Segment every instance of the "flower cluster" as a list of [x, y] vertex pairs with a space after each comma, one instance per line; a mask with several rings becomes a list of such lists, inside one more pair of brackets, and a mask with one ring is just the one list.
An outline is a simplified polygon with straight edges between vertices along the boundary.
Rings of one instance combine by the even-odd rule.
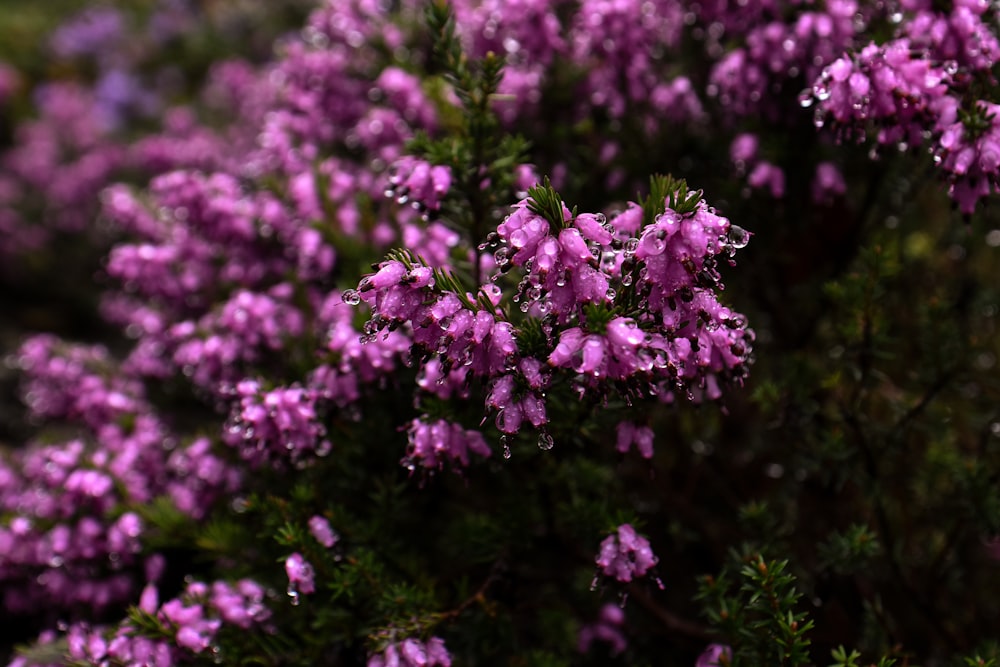
[[181, 439], [166, 426], [147, 400], [142, 382], [122, 369], [104, 348], [68, 345], [44, 334], [25, 342], [16, 360], [25, 373], [24, 398], [36, 419], [59, 420], [76, 428], [77, 437], [53, 442], [37, 441], [12, 452], [0, 465], [0, 506], [5, 518], [0, 524], [0, 537], [6, 545], [0, 575], [5, 587], [3, 609], [16, 613], [78, 608], [81, 604], [103, 609], [128, 599], [135, 589], [144, 557], [141, 543], [147, 526], [131, 507], [165, 497], [183, 514], [198, 520], [216, 500], [239, 486], [240, 473], [212, 452], [208, 438]]
[[895, 144], [899, 142], [919, 143], [923, 124], [946, 94], [951, 75], [944, 67], [933, 65], [931, 61], [917, 56], [907, 40], [901, 39], [884, 46], [870, 44], [853, 56], [839, 58], [825, 69], [810, 92], [817, 101], [818, 122], [821, 126], [827, 115], [835, 123], [850, 129], [860, 122], [882, 123], [876, 139], [883, 144]]
[[462, 467], [468, 466], [470, 451], [482, 457], [489, 457], [492, 452], [479, 431], [463, 429], [460, 425], [441, 420], [430, 422], [420, 419], [415, 419], [408, 428], [409, 444], [406, 455], [403, 460], [403, 465], [412, 470], [419, 466], [429, 469], [441, 468], [446, 461]]
[[616, 449], [621, 453], [625, 454], [634, 446], [644, 458], [652, 458], [654, 451], [654, 434], [651, 428], [647, 426], [639, 426], [631, 422], [624, 421], [619, 423], [616, 430], [617, 434]]
[[188, 584], [183, 594], [160, 605], [156, 589], [151, 586], [146, 588], [138, 607], [145, 623], [154, 622], [163, 638], [152, 639], [139, 632], [134, 622], [126, 622], [110, 631], [90, 628], [83, 624], [75, 624], [67, 630], [68, 655], [71, 659], [87, 664], [145, 664], [168, 667], [200, 654], [213, 653], [220, 661], [223, 657], [213, 643], [222, 626], [232, 626], [244, 630], [267, 631], [266, 624], [271, 614], [264, 604], [265, 590], [256, 583], [245, 579], [234, 584], [218, 581], [210, 585], [198, 582]]
[[853, 42], [856, 30], [855, 17], [858, 12], [858, 3], [853, 0], [837, 0], [824, 3], [824, 10], [796, 12], [793, 21], [761, 19], [747, 26], [743, 39], [745, 44], [727, 53], [713, 68], [708, 92], [738, 115], [750, 115], [762, 111], [771, 116], [782, 112], [774, 103], [774, 93], [802, 75], [808, 80], [813, 79], [825, 65], [843, 53]]
[[628, 642], [622, 631], [625, 619], [625, 613], [619, 605], [609, 603], [602, 606], [597, 621], [581, 628], [578, 637], [578, 650], [582, 653], [590, 652], [592, 644], [598, 641], [609, 644], [612, 655], [621, 654], [627, 648]]
[[942, 105], [936, 128], [941, 132], [934, 150], [934, 163], [946, 173], [951, 184], [949, 193], [964, 214], [971, 214], [979, 200], [1000, 189], [1000, 105], [982, 101], [977, 102], [971, 114], [966, 118], [960, 120], [958, 105], [952, 98], [946, 98], [946, 103]]
[[[747, 369], [753, 337], [742, 317], [719, 304], [714, 291], [721, 287], [715, 257], [744, 246], [749, 235], [707, 206], [698, 193], [688, 193], [685, 184], [662, 181], [648, 203], [657, 212], [643, 221], [643, 208], [635, 204], [609, 222], [603, 214], [571, 214], [551, 188], [534, 188], [530, 197], [519, 202], [488, 240], [498, 272], [476, 295], [461, 292], [451, 275], [426, 265], [404, 252], [379, 264], [378, 271], [362, 279], [357, 290], [345, 294], [345, 301], [369, 304], [373, 315], [365, 326], [365, 341], [376, 341], [382, 331], [406, 326], [419, 356], [435, 363], [428, 370], [441, 380], [457, 370], [456, 382], [481, 377], [489, 388], [484, 407], [495, 412], [497, 428], [504, 434], [516, 434], [525, 420], [541, 431], [540, 446], [546, 450], [553, 442], [544, 427], [548, 420], [544, 395], [555, 373], [568, 373], [578, 393], [673, 396], [678, 390], [716, 400], [721, 394], [719, 378], [739, 380]], [[507, 311], [498, 281], [515, 267], [523, 273], [509, 299], [518, 308]], [[510, 319], [502, 313], [521, 311], [522, 318]]]
[[259, 463], [273, 457], [286, 458], [296, 461], [316, 455], [323, 456], [330, 452], [331, 443], [325, 439], [326, 431], [318, 417], [313, 392], [298, 386], [278, 388], [268, 391], [263, 390], [257, 381], [245, 379], [236, 384], [235, 394], [239, 402], [228, 422], [224, 438], [228, 445], [238, 448], [241, 457], [253, 463]]
[[[596, 561], [600, 574], [626, 584], [636, 578], [644, 576], [658, 563], [658, 559], [653, 553], [648, 540], [638, 534], [630, 524], [622, 524], [617, 530], [602, 541]], [[663, 584], [658, 582], [661, 589]]]
[[[749, 373], [756, 337], [745, 316], [722, 302], [722, 275], [752, 235], [725, 216], [766, 212], [769, 239], [811, 233], [771, 223], [817, 213], [848, 222], [874, 216], [850, 189], [870, 164], [827, 137], [928, 152], [964, 214], [1000, 187], [1000, 129], [993, 71], [1000, 56], [995, 7], [983, 0], [685, 2], [681, 0], [455, 0], [451, 2], [324, 0], [299, 32], [287, 32], [265, 58], [188, 64], [186, 34], [230, 11], [221, 4], [155, 0], [132, 35], [126, 10], [103, 6], [69, 18], [47, 40], [55, 83], [0, 66], [0, 253], [31, 265], [57, 233], [108, 245], [100, 316], [124, 335], [108, 346], [68, 344], [51, 335], [32, 336], [13, 357], [26, 407], [25, 440], [0, 451], [0, 613], [43, 625], [66, 619], [69, 633], [45, 633], [39, 641], [78, 664], [172, 664], [195, 660], [226, 661], [227, 627], [268, 635], [298, 663], [316, 662], [315, 642], [336, 644], [332, 661], [379, 666], [452, 664], [440, 635], [457, 638], [475, 609], [502, 616], [508, 582], [535, 582], [563, 563], [551, 555], [597, 542], [593, 526], [619, 524], [625, 502], [640, 520], [674, 496], [631, 493], [635, 471], [673, 477], [686, 452], [656, 438], [676, 433], [669, 416], [680, 403], [719, 401]], [[599, 543], [598, 579], [627, 584], [653, 574], [658, 561], [647, 538], [624, 523]], [[801, 340], [785, 326], [796, 259], [817, 256], [809, 243], [783, 245], [774, 292], [761, 288], [762, 340]], [[615, 653], [640, 652], [647, 642], [626, 642], [625, 612], [608, 604], [593, 623], [577, 617], [581, 652], [602, 641]], [[517, 636], [562, 602], [547, 600], [538, 612], [517, 600], [499, 629]], [[696, 174], [707, 195], [672, 177], [655, 176], [632, 202], [648, 173], [667, 167]], [[487, 491], [523, 489], [507, 516], [488, 506]], [[492, 458], [495, 439], [505, 459], [527, 439], [542, 449], [508, 466]], [[735, 649], [713, 644], [697, 664], [727, 664]], [[195, 583], [235, 567], [260, 581]], [[79, 622], [84, 617], [121, 618], [129, 619], [104, 630]], [[187, 576], [183, 594], [161, 605], [157, 595]], [[590, 518], [588, 531], [564, 530], [567, 513]], [[275, 618], [264, 604], [270, 596], [296, 607]], [[464, 657], [480, 647], [472, 636], [458, 644]]]
[[410, 156], [405, 156], [394, 162], [390, 170], [388, 195], [395, 197], [398, 203], [403, 204], [409, 202], [416, 209], [422, 211], [435, 211], [440, 208], [440, 201], [448, 191], [451, 181], [451, 172], [447, 166], [434, 166], [425, 161], [416, 159]]
[[[161, 59], [169, 50], [170, 35], [165, 33], [162, 18], [169, 15], [187, 30], [211, 33], [220, 28], [215, 20], [198, 19], [187, 4], [160, 0], [161, 7], [138, 29], [129, 30], [131, 21], [122, 10], [103, 6], [86, 9], [66, 20], [48, 39], [53, 69], [94, 70], [94, 82], [56, 80], [39, 85], [33, 95], [35, 117], [18, 124], [12, 145], [0, 155], [0, 254], [10, 259], [43, 247], [58, 231], [95, 237], [91, 223], [100, 208], [96, 194], [115, 180], [134, 177], [143, 180], [176, 168], [212, 169], [228, 163], [254, 142], [256, 116], [250, 110], [259, 104], [258, 81], [243, 80], [239, 94], [225, 99], [214, 93], [235, 83], [240, 60], [212, 70], [202, 96], [192, 105], [168, 106], [164, 98], [177, 98], [176, 94], [161, 95], [155, 87], [168, 79], [179, 85], [177, 68]], [[17, 89], [18, 77], [4, 64], [0, 68], [0, 104]], [[214, 128], [200, 118], [197, 107], [206, 107], [234, 120], [225, 128]], [[133, 137], [128, 128], [137, 118], [158, 128], [147, 136]]]
[[433, 637], [425, 642], [411, 638], [406, 639], [401, 642], [390, 643], [382, 652], [371, 656], [368, 660], [367, 667], [448, 667], [452, 664], [450, 655], [445, 647], [443, 640], [437, 637]]
[[964, 214], [972, 214], [979, 200], [995, 191], [999, 164], [995, 158], [993, 131], [993, 101], [979, 98], [982, 83], [992, 83], [990, 70], [1000, 58], [1000, 42], [989, 26], [988, 3], [973, 1], [955, 3], [944, 11], [928, 3], [916, 2], [904, 6], [913, 15], [904, 20], [902, 11], [894, 15], [897, 26], [894, 38], [882, 44], [871, 43], [852, 54], [845, 54], [827, 66], [800, 98], [804, 107], [816, 102], [815, 121], [817, 128], [829, 123], [841, 136], [863, 141], [872, 129], [878, 146], [891, 145], [904, 152], [930, 141], [934, 162], [949, 183], [949, 194]]

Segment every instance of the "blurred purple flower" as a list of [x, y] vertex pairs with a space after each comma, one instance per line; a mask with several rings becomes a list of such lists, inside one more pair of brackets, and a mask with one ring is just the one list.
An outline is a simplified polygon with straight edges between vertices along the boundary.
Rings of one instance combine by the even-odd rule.
[[728, 645], [720, 644], [710, 644], [706, 649], [699, 657], [696, 662], [694, 667], [725, 667], [730, 664], [732, 657], [732, 649]]
[[84, 56], [105, 57], [117, 50], [118, 45], [124, 34], [124, 18], [120, 11], [110, 7], [92, 7], [81, 12], [65, 22], [54, 31], [50, 39], [50, 45], [54, 53], [60, 58], [71, 58]]

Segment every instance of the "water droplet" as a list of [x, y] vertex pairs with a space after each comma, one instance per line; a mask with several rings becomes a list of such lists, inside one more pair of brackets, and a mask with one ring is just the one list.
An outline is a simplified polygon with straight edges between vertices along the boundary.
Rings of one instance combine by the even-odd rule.
[[633, 279], [631, 273], [627, 273], [622, 276], [621, 281], [622, 285], [626, 287], [631, 286], [633, 282]]
[[737, 225], [731, 225], [728, 234], [728, 242], [735, 248], [740, 249], [746, 247], [749, 241], [751, 235], [748, 231]]
[[595, 575], [590, 585], [590, 589], [591, 591], [595, 591], [597, 589], [599, 578], [597, 575]]
[[609, 301], [613, 301], [617, 297], [617, 293], [614, 289], [610, 288], [609, 288], [606, 293], [606, 297]]
[[640, 241], [636, 238], [629, 238], [625, 243], [624, 248], [625, 252], [630, 254], [634, 254], [637, 249]]
[[287, 595], [289, 596], [291, 604], [298, 607], [301, 601], [301, 597], [299, 592], [294, 584], [289, 584], [287, 591]]
[[799, 93], [798, 98], [799, 105], [803, 108], [807, 108], [811, 107], [814, 102], [813, 92], [811, 88], [806, 88]]
[[349, 289], [342, 292], [342, 299], [343, 303], [354, 306], [359, 304], [361, 300], [360, 294], [357, 290]]
[[544, 432], [539, 435], [538, 440], [538, 446], [540, 450], [546, 451], [551, 450], [554, 446], [554, 438], [549, 434]]

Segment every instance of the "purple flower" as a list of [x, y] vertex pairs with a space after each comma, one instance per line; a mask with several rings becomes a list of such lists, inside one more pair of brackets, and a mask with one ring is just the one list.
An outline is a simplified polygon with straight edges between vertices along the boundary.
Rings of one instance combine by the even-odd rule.
[[837, 166], [831, 162], [822, 162], [817, 165], [811, 189], [812, 198], [815, 203], [827, 204], [845, 193], [847, 188], [844, 178]]
[[710, 644], [702, 654], [698, 658], [694, 667], [725, 667], [730, 664], [732, 657], [732, 650], [729, 646], [722, 644]]
[[425, 161], [407, 156], [396, 161], [391, 167], [389, 181], [391, 194], [399, 204], [409, 203], [420, 212], [439, 210], [441, 201], [447, 193], [451, 184], [451, 172], [449, 167], [432, 165]]
[[628, 421], [622, 421], [616, 426], [617, 438], [616, 449], [621, 453], [627, 453], [634, 445], [642, 456], [648, 459], [652, 458], [654, 451], [653, 445], [654, 437], [654, 432], [647, 426], [640, 426]]
[[112, 53], [123, 36], [124, 22], [122, 14], [117, 10], [110, 7], [95, 7], [81, 12], [58, 27], [51, 37], [52, 50], [60, 57], [67, 58], [82, 56], [106, 56]]
[[302, 555], [296, 552], [287, 557], [285, 564], [285, 569], [289, 582], [289, 596], [293, 598], [293, 603], [297, 602], [299, 594], [310, 594], [315, 592], [314, 575], [314, 571], [312, 565], [302, 557]]
[[637, 534], [630, 524], [622, 524], [617, 531], [602, 541], [596, 563], [604, 575], [623, 583], [631, 582], [634, 578], [643, 576], [658, 563], [658, 559], [653, 553], [648, 540]]
[[435, 636], [425, 642], [412, 638], [408, 638], [398, 643], [391, 643], [386, 646], [381, 653], [370, 656], [367, 662], [367, 667], [451, 667], [451, 658], [442, 640]]
[[311, 533], [318, 543], [327, 548], [331, 548], [338, 541], [339, 537], [324, 517], [316, 515], [309, 519], [308, 525]]
[[581, 628], [578, 637], [578, 650], [582, 653], [587, 653], [595, 641], [599, 641], [609, 644], [612, 655], [617, 655], [623, 652], [627, 647], [627, 641], [622, 630], [625, 618], [624, 612], [619, 605], [610, 603], [602, 606], [598, 619], [593, 623], [585, 625]]
[[235, 586], [227, 582], [219, 581], [214, 582], [211, 587], [210, 602], [212, 607], [217, 611], [224, 622], [246, 630], [260, 625], [270, 617], [271, 613], [264, 604], [266, 593], [265, 589], [254, 581], [246, 579], [236, 582]]
[[785, 178], [784, 171], [778, 166], [766, 161], [760, 161], [753, 168], [747, 178], [747, 182], [752, 188], [759, 189], [767, 188], [773, 198], [778, 199], [783, 198], [785, 191]]
[[871, 121], [886, 123], [878, 130], [877, 139], [880, 144], [918, 145], [922, 138], [923, 127], [934, 114], [933, 109], [946, 94], [954, 73], [925, 58], [920, 57], [907, 39], [898, 39], [883, 45], [869, 44], [852, 57], [843, 56], [827, 66], [813, 84], [811, 97], [817, 101], [817, 123], [821, 126], [827, 120], [831, 120], [849, 136], [865, 137], [865, 124]]
[[756, 163], [759, 147], [759, 140], [757, 135], [749, 133], [743, 133], [736, 136], [733, 140], [730, 146], [730, 157], [738, 171], [742, 172]]
[[414, 419], [408, 427], [409, 443], [406, 456], [402, 460], [403, 465], [412, 471], [418, 465], [428, 469], [441, 469], [446, 461], [452, 464], [463, 468], [469, 465], [469, 451], [485, 458], [491, 456], [491, 451], [480, 432], [463, 428], [459, 425], [442, 420], [428, 422], [423, 419]]
[[238, 449], [243, 458], [256, 464], [267, 460], [276, 461], [288, 460], [303, 461], [312, 456], [325, 456], [332, 446], [326, 438], [326, 428], [318, 416], [315, 392], [301, 386], [279, 387], [266, 392], [259, 381], [246, 379], [236, 385], [235, 392], [240, 402], [234, 406], [224, 432], [225, 443]]

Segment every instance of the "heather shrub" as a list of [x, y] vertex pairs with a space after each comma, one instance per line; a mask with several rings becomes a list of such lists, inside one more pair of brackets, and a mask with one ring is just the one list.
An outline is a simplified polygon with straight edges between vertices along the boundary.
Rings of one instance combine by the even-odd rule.
[[992, 665], [1000, 659], [994, 589], [1000, 581], [1000, 421], [996, 364], [1000, 227], [991, 207], [1000, 161], [995, 135], [997, 14], [988, 2], [583, 0], [579, 2], [357, 1], [270, 4], [160, 2], [91, 5], [36, 25], [39, 52], [0, 62], [0, 198], [5, 408], [0, 415], [0, 616], [9, 626], [9, 665], [744, 665]]

